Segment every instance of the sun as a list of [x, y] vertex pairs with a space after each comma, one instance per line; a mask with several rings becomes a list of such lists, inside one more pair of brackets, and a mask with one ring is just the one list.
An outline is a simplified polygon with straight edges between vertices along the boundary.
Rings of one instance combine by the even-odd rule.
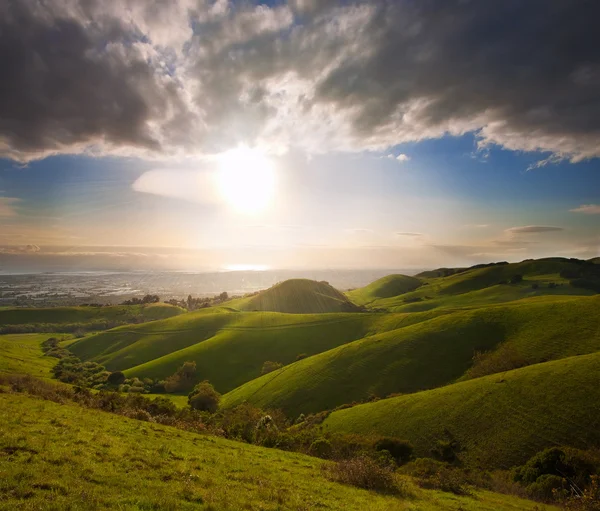
[[232, 208], [241, 213], [254, 214], [265, 210], [272, 200], [275, 189], [275, 172], [273, 163], [261, 150], [245, 147], [241, 147], [223, 153], [219, 159], [219, 167], [217, 178], [219, 191], [222, 197]]

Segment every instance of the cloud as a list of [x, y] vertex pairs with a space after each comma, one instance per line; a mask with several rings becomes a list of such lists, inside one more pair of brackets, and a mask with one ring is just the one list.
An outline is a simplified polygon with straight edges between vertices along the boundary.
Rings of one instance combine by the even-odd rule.
[[40, 252], [40, 247], [36, 245], [32, 244], [27, 245], [19, 246], [0, 247], [0, 254], [34, 254]]
[[0, 58], [3, 68], [3, 92], [0, 98], [0, 156], [24, 162], [54, 154], [75, 153], [134, 155], [150, 158], [183, 157], [218, 153], [242, 143], [267, 146], [278, 153], [294, 147], [308, 152], [386, 150], [401, 143], [475, 132], [482, 151], [495, 144], [511, 150], [547, 152], [534, 168], [566, 159], [576, 161], [600, 155], [600, 51], [595, 23], [600, 14], [599, 2], [569, 2], [558, 0], [506, 1], [490, 7], [489, 3], [458, 0], [351, 2], [291, 0], [270, 6], [220, 0], [86, 0], [20, 1], [0, 4]]
[[594, 204], [589, 204], [585, 205], [582, 205], [574, 209], [569, 210], [569, 211], [578, 213], [591, 214], [600, 214], [600, 205]]
[[396, 158], [397, 161], [401, 163], [404, 162], [409, 161], [411, 158], [405, 154], [401, 153]]
[[395, 232], [396, 236], [406, 237], [419, 238], [424, 236], [425, 235], [421, 233], [411, 232]]
[[533, 225], [531, 226], [512, 227], [504, 231], [510, 234], [524, 234], [554, 232], [564, 231], [564, 228], [560, 227], [550, 226], [537, 226]]
[[16, 216], [17, 213], [14, 207], [20, 200], [19, 198], [9, 197], [0, 197], [0, 217], [11, 217]]
[[218, 201], [217, 185], [214, 174], [204, 171], [172, 169], [154, 169], [146, 172], [136, 179], [132, 185], [132, 189], [139, 192], [179, 199], [183, 199], [191, 202], [206, 203], [214, 203]]

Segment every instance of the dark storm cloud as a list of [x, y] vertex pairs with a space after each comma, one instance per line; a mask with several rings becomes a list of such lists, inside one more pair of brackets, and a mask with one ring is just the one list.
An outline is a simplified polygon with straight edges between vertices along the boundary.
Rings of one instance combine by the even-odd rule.
[[382, 1], [378, 2], [291, 0], [271, 6], [220, 0], [104, 0], [10, 0], [0, 5], [0, 64], [3, 76], [0, 98], [0, 155], [24, 161], [54, 153], [81, 151], [91, 146], [99, 154], [136, 152], [143, 155], [201, 154], [226, 149], [241, 142], [262, 144], [281, 151], [293, 146], [312, 152], [382, 150], [399, 143], [475, 131], [482, 145], [497, 144], [509, 149], [549, 151], [537, 166], [569, 158], [575, 161], [600, 155], [600, 37], [595, 25], [600, 16], [600, 3], [582, 0], [544, 0], [491, 2], [462, 0]]

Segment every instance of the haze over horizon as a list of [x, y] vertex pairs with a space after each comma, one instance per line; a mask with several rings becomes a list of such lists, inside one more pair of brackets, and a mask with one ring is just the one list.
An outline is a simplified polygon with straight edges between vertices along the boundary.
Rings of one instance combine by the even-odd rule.
[[600, 15], [600, 3], [564, 0], [490, 3], [473, 1], [347, 1], [281, 0], [264, 2], [212, 0], [142, 1], [19, 0], [0, 4], [0, 61], [4, 73], [0, 91], [0, 269], [4, 271], [106, 270], [333, 269], [418, 269], [557, 256], [585, 259], [600, 256], [600, 37], [596, 25]]

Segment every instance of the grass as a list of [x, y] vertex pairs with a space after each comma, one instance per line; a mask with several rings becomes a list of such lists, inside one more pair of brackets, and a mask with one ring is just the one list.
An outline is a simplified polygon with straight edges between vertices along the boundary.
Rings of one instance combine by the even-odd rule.
[[[366, 304], [370, 307], [397, 312], [413, 312], [431, 310], [437, 308], [451, 308], [478, 307], [539, 296], [558, 296], [571, 295], [586, 296], [596, 294], [592, 291], [570, 286], [568, 280], [560, 277], [560, 271], [579, 269], [579, 264], [564, 258], [548, 258], [509, 264], [470, 269], [445, 277], [432, 277], [436, 272], [425, 272], [416, 278], [423, 284], [414, 290], [400, 287], [397, 294], [373, 292], [388, 279], [402, 276], [390, 276], [347, 294], [351, 299], [355, 299], [357, 303]], [[524, 281], [514, 284], [507, 283], [516, 275], [521, 275]]]
[[27, 374], [38, 377], [45, 378], [51, 378], [51, 369], [57, 361], [57, 359], [43, 356], [41, 348], [41, 343], [50, 337], [61, 337], [60, 334], [13, 334], [0, 336], [0, 372]]
[[471, 366], [475, 351], [492, 351], [508, 343], [529, 364], [576, 355], [600, 351], [600, 297], [566, 298], [562, 300], [535, 299], [499, 306], [458, 311], [352, 342], [300, 361], [251, 381], [225, 395], [223, 406], [233, 406], [247, 401], [259, 407], [281, 408], [290, 416], [330, 409], [343, 404], [368, 399], [371, 394], [382, 398], [392, 393], [407, 393], [443, 386], [460, 379]]
[[250, 297], [233, 301], [227, 304], [240, 310], [251, 311], [269, 311], [301, 314], [316, 313], [347, 312], [353, 312], [359, 309], [342, 293], [331, 286], [326, 282], [319, 282], [307, 279], [290, 279], [275, 285], [268, 289]]
[[183, 313], [183, 309], [168, 304], [159, 303], [144, 305], [93, 307], [83, 306], [36, 308], [0, 308], [0, 325], [50, 324], [79, 323], [84, 323], [102, 321], [134, 322], [134, 320], [149, 321], [171, 317]]
[[415, 290], [424, 283], [418, 278], [398, 274], [394, 274], [381, 278], [366, 286], [346, 293], [346, 294], [353, 302], [361, 305], [365, 305], [378, 299], [393, 297]]
[[208, 379], [221, 392], [226, 392], [259, 376], [263, 365], [266, 360], [290, 364], [301, 354], [311, 356], [363, 337], [427, 319], [441, 313], [437, 312], [418, 314], [337, 313], [323, 314], [288, 314], [269, 312], [231, 312], [225, 309], [209, 308], [161, 321], [133, 326], [125, 326], [86, 337], [71, 345], [70, 349], [81, 359], [99, 362], [111, 370], [124, 370], [128, 376], [164, 378], [172, 374], [186, 361], [196, 361], [199, 380]]
[[118, 509], [126, 511], [155, 510], [296, 510], [322, 509], [339, 510], [408, 510], [497, 511], [541, 509], [533, 503], [514, 497], [479, 491], [471, 498], [414, 488], [412, 496], [405, 498], [383, 495], [329, 481], [321, 469], [325, 462], [316, 458], [243, 444], [214, 437], [199, 435], [151, 423], [137, 421], [99, 411], [39, 400], [25, 395], [0, 394], [0, 403], [4, 412], [0, 415], [0, 510], [75, 510]]
[[600, 369], [600, 352], [535, 365], [427, 391], [382, 400], [334, 412], [325, 421], [323, 427], [328, 431], [395, 436], [409, 440], [415, 446], [417, 455], [428, 456], [438, 440], [445, 440], [448, 432], [458, 441], [464, 450], [460, 456], [469, 462], [486, 467], [507, 468], [524, 462], [535, 453], [547, 447], [558, 445], [568, 445], [584, 449], [600, 447], [600, 387], [597, 382]]

